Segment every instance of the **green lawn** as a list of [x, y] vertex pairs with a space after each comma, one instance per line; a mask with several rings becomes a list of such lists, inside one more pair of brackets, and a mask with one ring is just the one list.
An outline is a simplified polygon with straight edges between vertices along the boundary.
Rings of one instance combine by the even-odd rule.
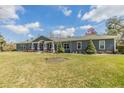
[[[50, 53], [49, 54], [45, 53], [36, 53], [16, 52], [2, 52], [4, 53], [0, 53], [0, 87], [49, 87], [78, 87], [76, 88], [83, 87], [124, 87], [124, 56], [122, 55], [92, 55], [72, 54], [58, 54], [58, 55]], [[62, 57], [67, 58], [69, 59], [63, 62], [47, 62], [46, 64], [45, 58], [52, 58], [55, 57]]]

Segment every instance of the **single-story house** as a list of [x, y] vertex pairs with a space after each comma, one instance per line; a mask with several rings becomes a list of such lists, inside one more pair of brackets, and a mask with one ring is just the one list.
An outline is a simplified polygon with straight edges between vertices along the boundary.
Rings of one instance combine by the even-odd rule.
[[22, 42], [16, 44], [16, 47], [17, 51], [42, 51], [55, 52], [56, 50], [56, 42], [61, 42], [63, 47], [64, 47], [65, 53], [85, 53], [85, 50], [87, 46], [89, 40], [92, 40], [97, 51], [98, 52], [112, 52], [112, 53], [116, 51], [116, 36], [102, 35], [85, 35], [87, 36], [76, 37], [60, 38], [49, 38], [44, 36], [40, 36], [34, 39], [29, 40]]

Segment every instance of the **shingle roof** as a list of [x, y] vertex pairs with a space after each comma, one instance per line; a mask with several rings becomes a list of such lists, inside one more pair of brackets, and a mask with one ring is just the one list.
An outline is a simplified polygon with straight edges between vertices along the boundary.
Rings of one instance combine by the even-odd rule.
[[30, 43], [33, 43], [31, 42], [35, 39], [32, 39], [28, 40], [17, 43], [18, 44]]
[[33, 40], [33, 42], [37, 42], [41, 40], [48, 41], [52, 41], [52, 40], [44, 36], [39, 36], [39, 37]]
[[41, 40], [48, 41], [52, 41], [52, 40], [44, 36], [39, 36], [39, 37], [32, 39], [24, 41], [17, 43], [18, 44], [28, 43], [37, 42]]
[[86, 35], [88, 36], [75, 37], [61, 38], [48, 38], [44, 36], [41, 36], [37, 38], [29, 40], [23, 41], [25, 42], [19, 42], [22, 43], [28, 43], [37, 42], [41, 40], [48, 41], [53, 41], [57, 42], [62, 41], [72, 41], [85, 40], [91, 40], [89, 39], [93, 40], [97, 40], [108, 39], [116, 39], [117, 36], [103, 35]]
[[117, 36], [103, 35], [86, 35], [88, 36], [75, 37], [63, 38], [59, 39], [58, 37], [58, 39], [52, 38], [52, 40], [57, 42], [62, 41], [72, 41], [85, 40], [91, 40], [89, 39], [93, 40], [104, 39], [115, 39]]

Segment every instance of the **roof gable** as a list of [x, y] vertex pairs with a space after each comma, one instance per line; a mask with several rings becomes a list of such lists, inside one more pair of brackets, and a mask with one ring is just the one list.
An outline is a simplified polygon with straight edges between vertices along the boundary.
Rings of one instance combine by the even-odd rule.
[[39, 37], [33, 40], [32, 42], [37, 42], [41, 40], [46, 41], [52, 41], [52, 40], [44, 36], [39, 36]]

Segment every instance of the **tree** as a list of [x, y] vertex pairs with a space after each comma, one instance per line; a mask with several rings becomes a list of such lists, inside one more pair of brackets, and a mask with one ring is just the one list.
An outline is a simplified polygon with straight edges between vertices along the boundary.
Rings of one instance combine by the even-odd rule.
[[62, 45], [60, 41], [58, 44], [57, 42], [57, 53], [64, 53], [64, 47], [63, 49]]
[[107, 27], [106, 31], [108, 35], [117, 35], [121, 33], [119, 32], [123, 32], [124, 28], [123, 30], [123, 26], [122, 22], [123, 20], [117, 17], [111, 17], [113, 18], [109, 18], [106, 22], [106, 27]]
[[4, 51], [15, 51], [16, 49], [16, 44], [15, 44], [11, 42], [10, 43], [6, 43], [4, 47], [3, 48]]
[[87, 30], [86, 35], [96, 35], [97, 33], [93, 27], [91, 27]]
[[5, 43], [4, 37], [1, 35], [0, 36], [0, 51], [3, 51], [3, 47]]
[[92, 40], [89, 40], [86, 50], [86, 53], [91, 54], [95, 54], [96, 53], [96, 49], [94, 45]]

